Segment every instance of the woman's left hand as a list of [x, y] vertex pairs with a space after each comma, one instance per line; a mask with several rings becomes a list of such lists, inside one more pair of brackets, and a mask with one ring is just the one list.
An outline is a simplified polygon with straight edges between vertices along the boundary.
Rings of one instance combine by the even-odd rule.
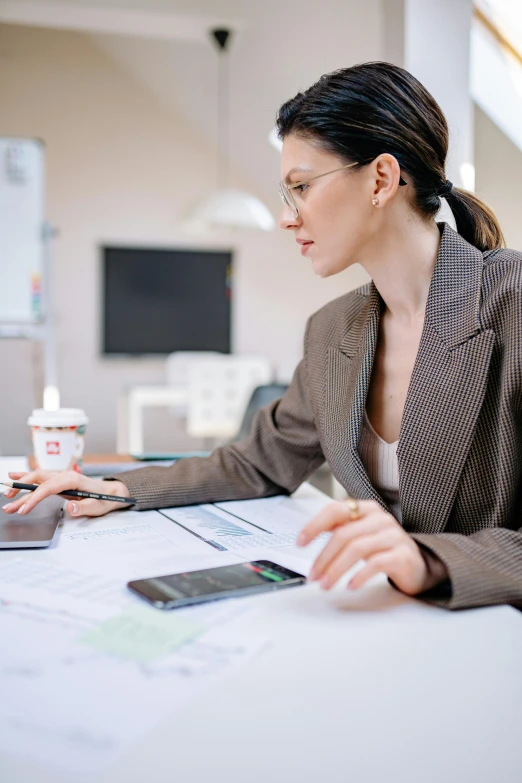
[[328, 505], [302, 530], [297, 540], [298, 545], [305, 546], [323, 532], [332, 532], [331, 538], [315, 561], [309, 579], [319, 581], [324, 589], [329, 589], [351, 568], [361, 559], [366, 561], [364, 567], [356, 573], [349, 583], [349, 589], [357, 589], [377, 573], [383, 572], [394, 582], [398, 589], [409, 595], [415, 595], [431, 588], [448, 578], [448, 572], [442, 561], [426, 552], [425, 554], [391, 514], [383, 510], [377, 502], [360, 500], [358, 504], [358, 510], [356, 518], [349, 502], [335, 502]]

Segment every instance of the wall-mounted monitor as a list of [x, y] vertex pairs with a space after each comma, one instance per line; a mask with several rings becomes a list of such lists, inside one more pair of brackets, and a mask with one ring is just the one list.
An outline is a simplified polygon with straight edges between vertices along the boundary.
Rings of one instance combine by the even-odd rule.
[[232, 253], [219, 251], [116, 247], [102, 247], [103, 269], [103, 354], [108, 355], [166, 355], [175, 351], [213, 351], [231, 353], [231, 295]]

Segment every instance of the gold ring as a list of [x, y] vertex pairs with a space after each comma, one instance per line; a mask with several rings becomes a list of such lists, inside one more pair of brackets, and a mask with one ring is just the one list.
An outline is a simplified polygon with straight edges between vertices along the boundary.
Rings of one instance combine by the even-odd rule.
[[355, 520], [360, 514], [360, 509], [358, 501], [354, 498], [350, 497], [345, 501], [348, 506], [350, 510], [350, 517]]

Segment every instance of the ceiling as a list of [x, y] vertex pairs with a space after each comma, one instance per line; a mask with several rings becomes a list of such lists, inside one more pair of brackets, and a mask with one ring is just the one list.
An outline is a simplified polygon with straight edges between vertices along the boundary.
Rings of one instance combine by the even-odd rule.
[[522, 152], [522, 2], [518, 0], [475, 0], [476, 11], [471, 32], [470, 89], [475, 102], [518, 148]]
[[475, 4], [494, 24], [518, 52], [522, 57], [522, 3], [518, 0], [475, 0]]

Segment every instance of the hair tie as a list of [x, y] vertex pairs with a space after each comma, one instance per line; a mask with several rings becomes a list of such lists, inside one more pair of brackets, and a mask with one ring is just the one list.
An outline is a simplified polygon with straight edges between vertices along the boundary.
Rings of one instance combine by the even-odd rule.
[[444, 183], [439, 189], [437, 195], [441, 196], [445, 196], [451, 193], [453, 189], [453, 184], [450, 180], [446, 179]]

